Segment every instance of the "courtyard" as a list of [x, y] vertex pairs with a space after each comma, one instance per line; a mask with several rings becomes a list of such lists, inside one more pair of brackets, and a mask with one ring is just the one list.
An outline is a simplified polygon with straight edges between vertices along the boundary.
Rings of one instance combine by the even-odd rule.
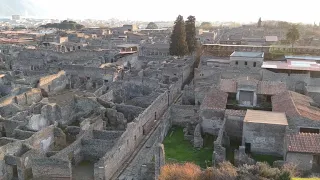
[[215, 137], [211, 135], [206, 134], [203, 138], [204, 138], [204, 146], [200, 150], [193, 147], [193, 145], [190, 141], [186, 140], [184, 140], [184, 136], [183, 129], [182, 127], [173, 126], [168, 133], [168, 134], [163, 143], [165, 148], [166, 162], [169, 163], [177, 163], [192, 162], [198, 165], [203, 168], [210, 167], [212, 163], [213, 143], [215, 139]]

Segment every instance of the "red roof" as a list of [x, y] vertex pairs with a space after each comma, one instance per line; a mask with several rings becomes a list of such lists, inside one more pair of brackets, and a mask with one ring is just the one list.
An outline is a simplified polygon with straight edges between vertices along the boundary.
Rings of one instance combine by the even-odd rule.
[[237, 84], [234, 80], [230, 79], [221, 79], [220, 84], [220, 90], [226, 92], [230, 93], [234, 93], [237, 92]]
[[320, 64], [313, 60], [298, 60], [294, 59], [296, 60], [278, 61], [271, 61], [263, 62], [262, 68], [269, 69], [280, 69], [291, 70], [295, 70], [316, 71], [320, 71]]
[[200, 109], [226, 109], [227, 100], [228, 94], [222, 91], [218, 90], [214, 88], [211, 88], [209, 92], [208, 92], [204, 98], [202, 103]]
[[304, 133], [300, 133], [298, 134], [293, 134], [287, 135], [287, 146], [288, 152], [295, 152], [308, 153], [319, 154], [320, 152], [320, 134]]
[[221, 79], [220, 84], [220, 90], [229, 93], [236, 93], [237, 91], [237, 85], [239, 84], [243, 84], [255, 86], [257, 87], [257, 94], [273, 95], [281, 93], [287, 90], [286, 85], [285, 83], [281, 82], [264, 81], [260, 81], [250, 78], [238, 78], [237, 80], [229, 79]]
[[286, 84], [282, 82], [266, 81], [260, 81], [258, 85], [257, 95], [258, 94], [275, 95], [283, 92], [287, 90]]
[[285, 112], [288, 117], [302, 117], [307, 118], [313, 120], [320, 120], [320, 109], [311, 105], [311, 103], [315, 103], [314, 102], [310, 97], [291, 91], [286, 91], [284, 92], [279, 94], [272, 97], [272, 107], [273, 111], [281, 112]]

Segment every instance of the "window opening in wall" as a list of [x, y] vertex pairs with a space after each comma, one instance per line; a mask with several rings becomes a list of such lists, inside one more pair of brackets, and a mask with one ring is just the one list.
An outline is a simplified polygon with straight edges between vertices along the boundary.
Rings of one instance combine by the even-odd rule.
[[253, 65], [253, 67], [256, 67], [256, 62], [254, 62]]
[[300, 128], [300, 132], [303, 133], [307, 133], [320, 134], [320, 130], [319, 129], [311, 128]]
[[235, 64], [238, 65], [238, 61], [235, 61]]
[[247, 61], [245, 61], [245, 65], [247, 65]]
[[155, 111], [155, 121], [157, 119], [157, 115]]
[[134, 137], [134, 141], [136, 141], [136, 134]]

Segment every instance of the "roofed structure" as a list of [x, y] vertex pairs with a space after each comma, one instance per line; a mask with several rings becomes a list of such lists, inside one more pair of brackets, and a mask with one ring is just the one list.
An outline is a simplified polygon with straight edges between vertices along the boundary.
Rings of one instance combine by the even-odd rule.
[[286, 91], [284, 92], [279, 94], [272, 97], [272, 107], [273, 111], [281, 112], [285, 112], [288, 117], [302, 117], [307, 118], [313, 120], [320, 120], [320, 108], [312, 105], [317, 104], [310, 97], [291, 91]]
[[287, 119], [285, 113], [272, 112], [268, 111], [252, 110], [250, 110], [248, 109], [245, 116], [244, 121], [245, 122], [256, 123], [271, 124], [284, 125], [288, 125]]
[[260, 81], [250, 78], [240, 78], [236, 80], [230, 79], [221, 79], [220, 84], [220, 90], [229, 93], [236, 93], [237, 91], [238, 85], [249, 85], [256, 86], [257, 88], [257, 94], [272, 95], [278, 94], [283, 92], [286, 91], [286, 84], [282, 82], [264, 81]]
[[264, 53], [262, 52], [245, 52], [235, 51], [229, 56], [232, 57], [243, 57], [258, 58], [262, 58], [264, 57]]
[[227, 100], [228, 96], [228, 94], [215, 88], [211, 88], [209, 92], [207, 94], [203, 100], [203, 101], [201, 105], [200, 109], [226, 109]]
[[319, 154], [320, 152], [320, 145], [319, 147], [320, 141], [320, 134], [304, 133], [301, 133], [297, 134], [291, 134], [287, 135], [287, 148], [288, 152], [297, 152], [310, 153]]

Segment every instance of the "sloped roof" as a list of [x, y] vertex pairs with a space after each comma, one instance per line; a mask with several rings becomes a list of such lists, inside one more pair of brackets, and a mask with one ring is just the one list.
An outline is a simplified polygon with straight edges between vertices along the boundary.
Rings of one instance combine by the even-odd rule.
[[224, 92], [233, 93], [237, 92], [237, 84], [234, 80], [230, 79], [221, 79], [220, 84], [220, 90]]
[[302, 117], [307, 118], [313, 120], [320, 120], [320, 109], [311, 105], [315, 102], [310, 97], [291, 91], [286, 91], [284, 92], [279, 94], [272, 97], [272, 107], [273, 111], [281, 112], [285, 112], [288, 117]]
[[255, 79], [244, 77], [246, 78], [238, 78], [237, 80], [229, 79], [221, 79], [220, 84], [220, 90], [229, 93], [233, 93], [237, 92], [237, 86], [240, 85], [249, 85], [256, 86], [257, 88], [257, 94], [271, 95], [275, 95], [283, 92], [287, 90], [286, 84], [282, 82], [263, 81], [259, 81]]
[[248, 109], [245, 116], [244, 121], [245, 122], [256, 123], [271, 124], [284, 125], [288, 125], [287, 119], [285, 113], [274, 112], [266, 111], [254, 110], [250, 110]]
[[282, 82], [266, 81], [260, 81], [258, 85], [258, 87], [257, 94], [274, 95], [281, 93], [287, 90], [286, 84]]
[[310, 153], [319, 154], [320, 152], [320, 145], [319, 147], [320, 141], [320, 134], [304, 133], [301, 133], [297, 134], [291, 134], [287, 135], [286, 140], [287, 138], [287, 146], [288, 152], [293, 152]]
[[200, 107], [200, 109], [226, 109], [227, 100], [228, 94], [213, 87], [211, 87], [211, 88], [204, 98], [202, 103]]

